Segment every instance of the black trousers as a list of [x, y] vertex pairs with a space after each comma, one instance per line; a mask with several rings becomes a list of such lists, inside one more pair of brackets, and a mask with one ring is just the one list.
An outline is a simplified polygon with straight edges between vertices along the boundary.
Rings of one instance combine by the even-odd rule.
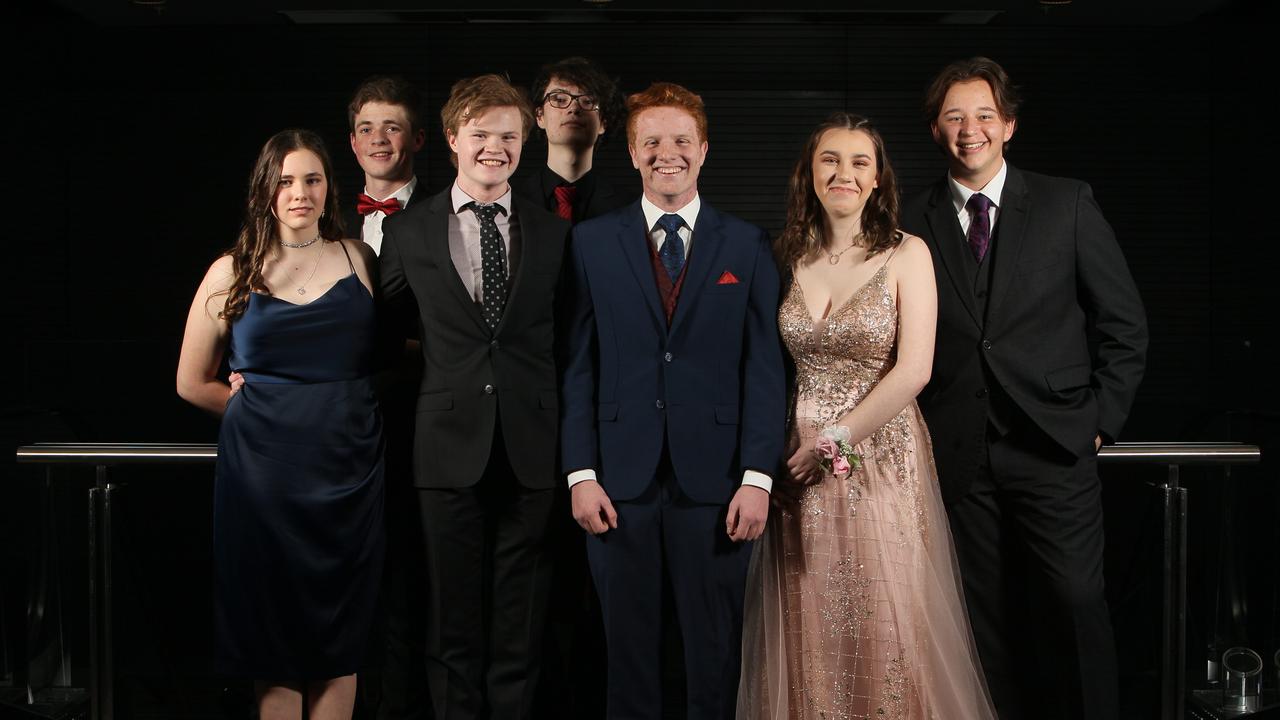
[[[726, 534], [727, 504], [699, 504], [681, 493], [668, 464], [663, 461], [653, 484], [637, 499], [613, 503], [618, 515], [618, 528], [587, 539], [587, 556], [602, 608], [607, 644], [607, 717], [611, 720], [656, 720], [662, 716], [662, 650], [664, 622], [678, 621], [685, 656], [687, 720], [733, 720], [741, 658], [742, 605], [752, 543], [733, 543]], [[664, 573], [670, 585], [677, 618], [662, 617]]]
[[538, 679], [552, 561], [546, 550], [548, 523], [553, 501], [553, 489], [529, 489], [519, 484], [507, 459], [500, 430], [495, 435], [490, 460], [481, 481], [469, 488], [418, 490], [424, 532], [428, 605], [422, 610], [426, 618], [426, 672], [436, 720], [483, 718], [514, 720], [528, 719]]
[[968, 609], [983, 667], [1000, 720], [1045, 719], [1116, 720], [1118, 713], [1117, 669], [1113, 633], [1103, 587], [1103, 518], [1096, 455], [1075, 458], [1036, 428], [1022, 427], [1000, 438], [988, 432], [987, 459], [974, 479], [970, 492], [947, 508], [959, 562]]

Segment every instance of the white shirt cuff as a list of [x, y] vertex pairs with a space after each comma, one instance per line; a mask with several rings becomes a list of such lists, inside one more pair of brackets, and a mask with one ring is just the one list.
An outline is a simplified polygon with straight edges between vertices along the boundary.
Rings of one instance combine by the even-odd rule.
[[597, 481], [597, 476], [594, 469], [584, 469], [569, 473], [567, 477], [568, 487], [571, 488], [579, 482], [588, 481]]
[[742, 485], [749, 485], [763, 489], [766, 493], [771, 493], [773, 481], [768, 475], [757, 471], [748, 469], [744, 471]]

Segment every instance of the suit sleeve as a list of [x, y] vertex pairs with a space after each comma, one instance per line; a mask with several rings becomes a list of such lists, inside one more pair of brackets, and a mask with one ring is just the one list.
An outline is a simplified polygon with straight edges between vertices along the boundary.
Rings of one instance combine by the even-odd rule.
[[780, 282], [777, 268], [771, 253], [767, 235], [761, 230], [758, 240], [744, 329], [740, 450], [743, 471], [754, 470], [774, 477], [780, 464], [784, 438], [785, 410], [785, 386], [782, 356], [777, 321]]
[[395, 228], [398, 224], [388, 221], [383, 224], [384, 233], [379, 261], [379, 296], [380, 310], [379, 345], [384, 357], [394, 363], [400, 355], [404, 340], [415, 336], [414, 320], [416, 315], [416, 302], [407, 278]]
[[1076, 202], [1076, 273], [1079, 297], [1088, 317], [1090, 341], [1094, 348], [1092, 382], [1098, 405], [1098, 431], [1108, 440], [1116, 439], [1123, 427], [1144, 373], [1148, 338], [1145, 311], [1137, 288], [1112, 229], [1105, 220], [1088, 184], [1081, 184]]
[[564, 280], [566, 287], [564, 298], [565, 351], [561, 389], [561, 431], [562, 469], [565, 473], [598, 467], [598, 443], [596, 421], [596, 397], [598, 354], [598, 340], [594, 309], [582, 249], [585, 242], [576, 228], [572, 233], [568, 252], [570, 259]]

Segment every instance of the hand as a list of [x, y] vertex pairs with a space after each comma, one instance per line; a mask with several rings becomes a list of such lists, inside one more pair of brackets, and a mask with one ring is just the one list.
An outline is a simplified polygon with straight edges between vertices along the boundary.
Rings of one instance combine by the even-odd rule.
[[608, 497], [598, 482], [594, 480], [585, 480], [574, 484], [570, 491], [572, 515], [577, 523], [585, 530], [594, 535], [600, 535], [608, 530], [617, 528], [617, 514]]
[[1099, 435], [1095, 435], [1095, 452], [1098, 451], [1103, 443], [1102, 437]]
[[787, 461], [788, 481], [803, 485], [814, 484], [821, 480], [823, 471], [819, 464], [817, 455], [811, 444], [800, 443]]
[[233, 372], [229, 375], [228, 380], [230, 387], [230, 393], [228, 400], [236, 394], [242, 388], [245, 383], [243, 376], [237, 372]]
[[731, 540], [738, 542], [754, 540], [763, 533], [767, 519], [770, 494], [763, 489], [752, 485], [743, 485], [737, 491], [728, 508], [727, 521], [727, 532]]

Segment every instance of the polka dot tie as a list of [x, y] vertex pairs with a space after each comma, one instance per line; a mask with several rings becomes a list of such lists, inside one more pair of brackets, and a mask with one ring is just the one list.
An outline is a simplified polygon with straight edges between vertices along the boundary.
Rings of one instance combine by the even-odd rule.
[[677, 231], [685, 224], [679, 214], [663, 214], [658, 220], [657, 225], [666, 231], [666, 237], [659, 251], [659, 258], [674, 284], [677, 280], [685, 261], [684, 242]]
[[480, 245], [482, 257], [482, 275], [483, 287], [482, 312], [483, 318], [491, 330], [495, 330], [500, 322], [505, 305], [507, 290], [507, 267], [504, 243], [496, 225], [495, 217], [502, 209], [498, 204], [480, 204], [472, 202], [467, 204], [479, 221], [480, 229]]

